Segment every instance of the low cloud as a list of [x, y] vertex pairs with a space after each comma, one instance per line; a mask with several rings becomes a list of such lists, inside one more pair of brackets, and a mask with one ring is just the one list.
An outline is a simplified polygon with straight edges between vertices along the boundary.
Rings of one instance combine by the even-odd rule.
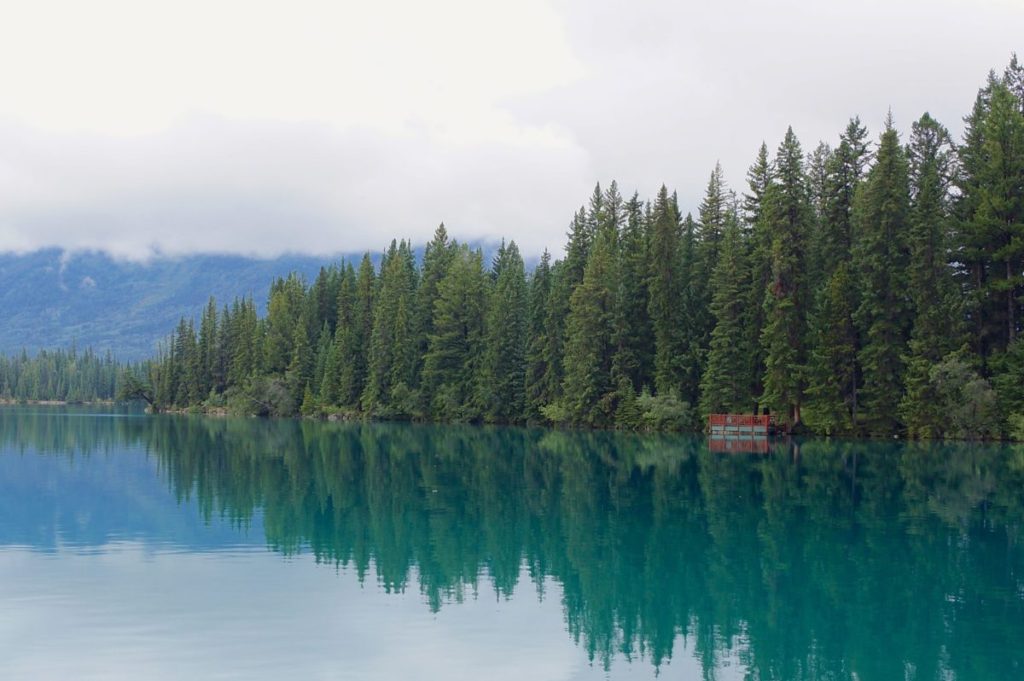
[[194, 0], [168, 5], [157, 23], [117, 0], [100, 0], [86, 8], [59, 0], [22, 4], [0, 28], [0, 71], [6, 86], [0, 109], [0, 251], [23, 251], [52, 246], [74, 250], [100, 250], [131, 259], [196, 252], [226, 252], [270, 256], [286, 252], [324, 254], [382, 248], [395, 236], [424, 242], [441, 220], [461, 240], [516, 239], [527, 252], [561, 248], [569, 220], [596, 183], [617, 179], [622, 193], [651, 197], [662, 182], [677, 190], [684, 210], [696, 210], [712, 167], [720, 160], [731, 185], [738, 190], [762, 140], [773, 150], [791, 124], [808, 151], [820, 140], [834, 141], [850, 116], [859, 115], [875, 136], [890, 107], [903, 131], [927, 109], [956, 134], [989, 68], [1001, 69], [1019, 43], [1024, 6], [1009, 0], [873, 0], [847, 5], [797, 0], [769, 4], [747, 0], [708, 4], [613, 0], [531, 0], [492, 7], [466, 0], [440, 0], [432, 5], [395, 0], [373, 5], [301, 0], [288, 9], [232, 1], [213, 6]]

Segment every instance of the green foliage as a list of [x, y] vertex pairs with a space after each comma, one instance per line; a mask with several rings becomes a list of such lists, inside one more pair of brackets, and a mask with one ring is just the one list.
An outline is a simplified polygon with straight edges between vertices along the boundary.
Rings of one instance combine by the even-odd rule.
[[929, 375], [930, 381], [946, 419], [942, 432], [943, 436], [958, 439], [973, 439], [999, 437], [1001, 426], [996, 394], [987, 380], [979, 375], [960, 351], [949, 355], [931, 369]]
[[515, 241], [501, 247], [495, 267], [497, 275], [494, 287], [489, 299], [485, 326], [485, 343], [480, 390], [485, 419], [492, 422], [509, 423], [522, 420], [525, 407], [525, 378], [527, 318], [527, 287], [524, 264]]
[[997, 436], [1009, 415], [1024, 413], [1024, 355], [1019, 340], [1024, 292], [1024, 110], [1020, 98], [1024, 72], [1015, 61], [1002, 78], [993, 74], [975, 102], [961, 147], [927, 114], [915, 122], [906, 149], [889, 119], [873, 155], [859, 119], [851, 119], [834, 147], [821, 142], [807, 158], [791, 128], [772, 159], [763, 144], [748, 174], [742, 210], [716, 165], [694, 221], [665, 185], [647, 205], [635, 194], [626, 202], [613, 181], [604, 192], [599, 185], [572, 218], [563, 260], [546, 253], [530, 274], [515, 242], [503, 243], [487, 267], [482, 252], [451, 240], [441, 224], [418, 261], [411, 243], [393, 241], [376, 269], [368, 253], [359, 264], [322, 268], [311, 287], [297, 274], [273, 282], [263, 319], [251, 298], [218, 309], [211, 298], [197, 323], [183, 318], [155, 359], [139, 371], [135, 394], [146, 388], [156, 409], [228, 406], [233, 410], [278, 415], [301, 413], [451, 421], [536, 422], [619, 429], [672, 429], [697, 427], [698, 414], [771, 410], [784, 423], [824, 433], [964, 437]]
[[581, 283], [573, 292], [567, 321], [564, 363], [563, 402], [572, 423], [591, 426], [611, 426], [614, 418], [612, 374], [614, 347], [617, 295], [613, 284], [618, 281], [617, 262], [617, 242], [618, 226], [614, 219], [604, 220], [602, 215], [602, 223]]
[[692, 408], [688, 403], [681, 401], [675, 393], [661, 394], [656, 396], [645, 390], [637, 399], [637, 406], [640, 412], [640, 422], [643, 429], [655, 431], [680, 431], [693, 429], [695, 417]]
[[750, 405], [749, 384], [751, 348], [747, 345], [746, 316], [746, 293], [749, 287], [749, 269], [737, 215], [730, 213], [727, 218], [720, 254], [709, 284], [714, 293], [710, 309], [715, 321], [711, 337], [706, 372], [702, 375], [700, 411], [702, 415], [723, 412], [744, 412]]
[[550, 343], [547, 335], [548, 329], [546, 322], [552, 285], [551, 261], [549, 252], [545, 250], [530, 279], [527, 340], [527, 347], [525, 359], [524, 394], [524, 420], [529, 421], [536, 421], [542, 418], [541, 409], [555, 398], [557, 387], [549, 384], [552, 372], [547, 360], [547, 354]]
[[808, 245], [809, 208], [801, 147], [790, 127], [778, 151], [775, 163], [775, 177], [764, 195], [763, 216], [770, 241], [771, 278], [764, 299], [764, 326], [761, 337], [765, 366], [761, 402], [779, 416], [780, 421], [795, 425], [800, 423], [807, 361], [807, 318], [808, 298], [805, 257]]
[[857, 333], [852, 319], [856, 305], [856, 287], [851, 277], [849, 262], [840, 261], [819, 294], [816, 310], [811, 322], [812, 348], [810, 361], [808, 394], [810, 401], [806, 415], [809, 425], [817, 431], [828, 434], [850, 433], [856, 429], [857, 373]]
[[655, 353], [654, 364], [654, 386], [659, 394], [680, 390], [683, 384], [685, 368], [683, 362], [687, 350], [684, 333], [685, 327], [685, 301], [686, 281], [683, 269], [683, 236], [678, 209], [674, 201], [669, 195], [666, 187], [662, 186], [653, 207], [651, 218], [650, 253], [650, 271], [648, 275], [648, 311], [654, 336]]
[[912, 317], [907, 292], [909, 197], [909, 172], [906, 157], [890, 118], [882, 134], [875, 164], [868, 173], [866, 182], [857, 196], [854, 213], [857, 236], [853, 262], [861, 286], [856, 319], [862, 343], [858, 358], [863, 376], [862, 400], [868, 431], [874, 434], [887, 434], [898, 430], [898, 409], [903, 381], [904, 362]]
[[425, 395], [431, 396], [430, 412], [435, 419], [457, 421], [474, 421], [483, 417], [479, 381], [484, 348], [484, 316], [488, 298], [489, 280], [483, 267], [482, 253], [460, 246], [445, 277], [438, 283], [438, 294], [433, 317], [434, 332], [430, 338], [424, 361], [422, 388]]
[[1024, 442], [1024, 413], [1013, 413], [1008, 417], [1009, 431], [1009, 435], [1011, 439], [1020, 442]]

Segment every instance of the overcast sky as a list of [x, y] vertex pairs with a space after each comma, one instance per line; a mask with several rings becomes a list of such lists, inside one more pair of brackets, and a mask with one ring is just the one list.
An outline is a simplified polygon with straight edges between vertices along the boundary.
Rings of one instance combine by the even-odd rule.
[[662, 182], [678, 191], [684, 210], [695, 209], [714, 163], [720, 159], [731, 184], [738, 189], [762, 139], [774, 150], [790, 123], [807, 149], [836, 137], [850, 116], [858, 113], [875, 137], [889, 107], [903, 131], [926, 109], [957, 134], [988, 69], [1002, 70], [1014, 50], [1024, 52], [1023, 0], [735, 0], [674, 2], [645, 0], [380, 0], [365, 2], [176, 0], [172, 2], [39, 0], [6, 4], [0, 16], [0, 250], [101, 249], [126, 257], [208, 251], [273, 255], [287, 250], [322, 254], [382, 248], [394, 235], [424, 242], [441, 220], [460, 239], [514, 238], [530, 253], [549, 246], [560, 253], [568, 220], [597, 183], [617, 179], [623, 193], [650, 197]]

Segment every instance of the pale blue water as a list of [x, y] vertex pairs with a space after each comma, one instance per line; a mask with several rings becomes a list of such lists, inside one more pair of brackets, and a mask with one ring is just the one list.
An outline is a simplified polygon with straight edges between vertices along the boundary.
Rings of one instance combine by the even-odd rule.
[[768, 455], [711, 453], [702, 438], [387, 424], [333, 424], [159, 416], [91, 409], [0, 408], [0, 679], [281, 679], [707, 679], [1024, 679], [1024, 448], [998, 445], [909, 445], [863, 442], [777, 444]]

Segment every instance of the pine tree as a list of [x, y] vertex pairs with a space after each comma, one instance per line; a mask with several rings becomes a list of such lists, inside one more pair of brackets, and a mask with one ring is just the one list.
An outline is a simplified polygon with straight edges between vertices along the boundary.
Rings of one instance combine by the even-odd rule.
[[866, 130], [856, 117], [849, 121], [838, 146], [827, 161], [820, 209], [821, 213], [815, 240], [814, 257], [822, 282], [814, 287], [815, 302], [810, 321], [812, 345], [808, 378], [808, 392], [814, 402], [810, 419], [818, 430], [832, 434], [852, 431], [857, 427], [860, 374], [856, 357], [861, 345], [853, 316], [858, 306], [858, 287], [852, 277], [850, 263], [853, 234], [852, 218], [854, 198], [863, 180], [864, 170], [869, 157]]
[[616, 348], [613, 363], [613, 374], [617, 386], [624, 377], [634, 394], [652, 381], [654, 355], [653, 332], [648, 311], [648, 275], [649, 269], [648, 232], [643, 205], [635, 193], [625, 206], [624, 224], [619, 241], [620, 247], [619, 274], [615, 344]]
[[306, 306], [305, 285], [298, 275], [293, 274], [284, 279], [278, 279], [272, 286], [268, 302], [268, 310], [266, 320], [266, 336], [264, 344], [263, 371], [268, 374], [282, 374], [287, 370], [294, 351], [293, 345], [296, 325], [300, 323], [309, 324], [309, 317], [302, 318]]
[[408, 389], [414, 369], [411, 363], [414, 353], [415, 336], [412, 332], [412, 319], [409, 310], [415, 293], [416, 281], [415, 263], [411, 248], [404, 240], [398, 244], [393, 241], [382, 264], [377, 302], [374, 310], [372, 332], [370, 337], [366, 385], [361, 398], [363, 410], [371, 413], [390, 414], [391, 407], [392, 389], [401, 383]]
[[750, 265], [750, 287], [747, 297], [746, 327], [748, 336], [745, 344], [751, 351], [751, 371], [749, 377], [750, 404], [756, 414], [759, 404], [759, 398], [763, 391], [763, 379], [765, 371], [765, 355], [760, 341], [765, 322], [764, 302], [771, 278], [771, 239], [765, 217], [765, 198], [773, 180], [773, 172], [769, 161], [767, 144], [762, 143], [756, 160], [747, 173], [748, 194], [744, 194], [743, 207], [747, 227], [746, 238], [748, 257]]
[[958, 313], [961, 307], [948, 262], [948, 236], [952, 215], [952, 185], [955, 159], [952, 141], [947, 130], [926, 113], [914, 124], [908, 151], [910, 167], [909, 260], [907, 283], [914, 318], [906, 361], [905, 394], [900, 404], [900, 416], [912, 436], [937, 437], [942, 434], [946, 417], [930, 376], [932, 367], [961, 346]]
[[544, 351], [544, 362], [547, 372], [543, 384], [555, 392], [549, 401], [553, 403], [560, 395], [564, 373], [563, 368], [564, 343], [570, 299], [574, 290], [582, 281], [584, 271], [593, 239], [588, 223], [585, 210], [581, 208], [575, 215], [570, 229], [565, 260], [556, 262], [552, 269], [552, 283], [551, 292], [548, 298], [548, 309], [545, 320], [545, 337], [547, 345]]
[[539, 421], [542, 417], [541, 408], [551, 403], [557, 394], [557, 388], [547, 384], [550, 371], [544, 355], [548, 345], [546, 320], [552, 283], [550, 252], [545, 250], [530, 279], [529, 292], [527, 347], [525, 361], [524, 394], [524, 418], [528, 421]]
[[210, 297], [201, 318], [198, 342], [198, 365], [199, 375], [197, 380], [199, 394], [205, 398], [216, 387], [214, 382], [217, 353], [218, 328], [217, 307], [214, 298]]
[[971, 347], [975, 354], [987, 359], [991, 353], [1002, 326], [999, 322], [999, 309], [992, 309], [999, 304], [990, 297], [991, 238], [982, 222], [977, 219], [982, 200], [988, 163], [985, 131], [992, 93], [999, 83], [996, 73], [990, 71], [986, 85], [979, 90], [970, 114], [965, 119], [964, 139], [958, 150], [958, 158], [961, 170], [958, 176], [959, 195], [955, 203], [955, 210], [957, 229], [955, 237], [955, 260], [960, 263], [958, 277], [965, 292], [965, 316], [969, 320]]
[[858, 238], [855, 248], [854, 265], [861, 284], [861, 294], [856, 319], [862, 343], [859, 360], [863, 375], [862, 401], [869, 431], [873, 434], [886, 435], [895, 432], [899, 425], [897, 417], [903, 379], [903, 357], [906, 351], [911, 307], [907, 294], [909, 186], [907, 161], [890, 116], [881, 137], [875, 164], [869, 172], [865, 184], [856, 201], [854, 216]]
[[994, 329], [992, 347], [1004, 351], [1016, 338], [1021, 326], [1022, 314], [1021, 308], [1024, 291], [1024, 117], [1021, 113], [1022, 104], [1004, 83], [997, 83], [993, 88], [983, 126], [983, 150], [985, 161], [980, 178], [979, 202], [975, 216], [976, 227], [986, 238], [991, 261], [987, 288], [992, 304], [993, 318], [1001, 322], [1002, 328]]
[[732, 200], [724, 180], [721, 165], [717, 163], [708, 182], [704, 198], [699, 206], [699, 219], [695, 236], [695, 255], [690, 279], [693, 316], [689, 320], [689, 350], [698, 367], [697, 374], [701, 374], [706, 364], [711, 335], [715, 322], [711, 308], [714, 292], [712, 284], [713, 273], [719, 261], [727, 218]]
[[418, 318], [417, 339], [417, 385], [422, 371], [422, 356], [426, 352], [430, 336], [433, 332], [433, 317], [434, 305], [438, 295], [438, 285], [447, 273], [458, 246], [457, 242], [450, 240], [445, 226], [442, 222], [435, 231], [431, 240], [427, 245], [424, 252], [421, 279], [416, 298], [416, 309]]
[[746, 294], [749, 288], [749, 270], [738, 215], [733, 211], [727, 214], [720, 254], [711, 278], [711, 287], [714, 293], [710, 308], [715, 324], [711, 336], [707, 367], [702, 377], [700, 405], [702, 416], [720, 412], [744, 412], [749, 404], [749, 391], [750, 353], [747, 344], [748, 335], [745, 327], [746, 317]]
[[822, 201], [822, 209], [820, 238], [816, 254], [819, 259], [823, 277], [827, 279], [841, 262], [849, 260], [853, 244], [853, 233], [852, 218], [854, 199], [858, 188], [862, 182], [867, 164], [872, 156], [868, 151], [867, 130], [861, 124], [859, 118], [853, 117], [840, 138], [840, 143], [826, 163], [825, 194]]
[[764, 392], [760, 400], [790, 425], [800, 425], [807, 360], [807, 311], [809, 296], [806, 279], [806, 258], [808, 235], [809, 210], [801, 147], [791, 127], [778, 150], [775, 165], [775, 178], [764, 196], [763, 217], [770, 240], [771, 280], [764, 301], [765, 325], [760, 342], [765, 356]]
[[472, 421], [481, 418], [482, 410], [479, 401], [479, 382], [484, 344], [483, 322], [486, 306], [488, 278], [483, 268], [482, 255], [479, 251], [471, 251], [465, 246], [460, 245], [445, 277], [438, 283], [438, 297], [435, 303], [433, 325], [434, 331], [429, 340], [428, 350], [424, 358], [423, 391], [431, 397], [430, 407], [432, 417], [439, 420]]
[[338, 386], [338, 403], [343, 406], [356, 407], [365, 390], [368, 373], [369, 355], [367, 347], [372, 339], [374, 312], [377, 305], [377, 277], [369, 254], [363, 255], [356, 277], [351, 324], [343, 328], [343, 335], [338, 341], [341, 364]]
[[857, 427], [857, 391], [858, 369], [857, 360], [858, 338], [854, 320], [856, 305], [856, 283], [850, 272], [850, 263], [842, 259], [836, 266], [817, 298], [816, 309], [811, 321], [811, 355], [809, 360], [807, 421], [816, 431], [832, 435], [852, 432]]
[[678, 211], [669, 196], [667, 189], [663, 184], [654, 203], [651, 220], [650, 269], [648, 281], [649, 299], [648, 308], [655, 341], [654, 380], [656, 391], [660, 394], [680, 394], [684, 380], [684, 369], [682, 359], [686, 350], [684, 331], [684, 274], [682, 270], [682, 232]]
[[566, 327], [565, 368], [562, 403], [570, 422], [594, 426], [607, 426], [613, 423], [614, 412], [612, 374], [617, 296], [615, 286], [617, 281], [618, 225], [611, 219], [602, 223], [586, 267], [583, 280], [573, 293]]
[[480, 386], [485, 417], [487, 421], [502, 423], [516, 422], [523, 418], [525, 406], [525, 368], [526, 336], [528, 322], [527, 287], [524, 264], [517, 245], [513, 241], [501, 250], [500, 261], [496, 265], [497, 278], [488, 303], [485, 328], [485, 346]]

